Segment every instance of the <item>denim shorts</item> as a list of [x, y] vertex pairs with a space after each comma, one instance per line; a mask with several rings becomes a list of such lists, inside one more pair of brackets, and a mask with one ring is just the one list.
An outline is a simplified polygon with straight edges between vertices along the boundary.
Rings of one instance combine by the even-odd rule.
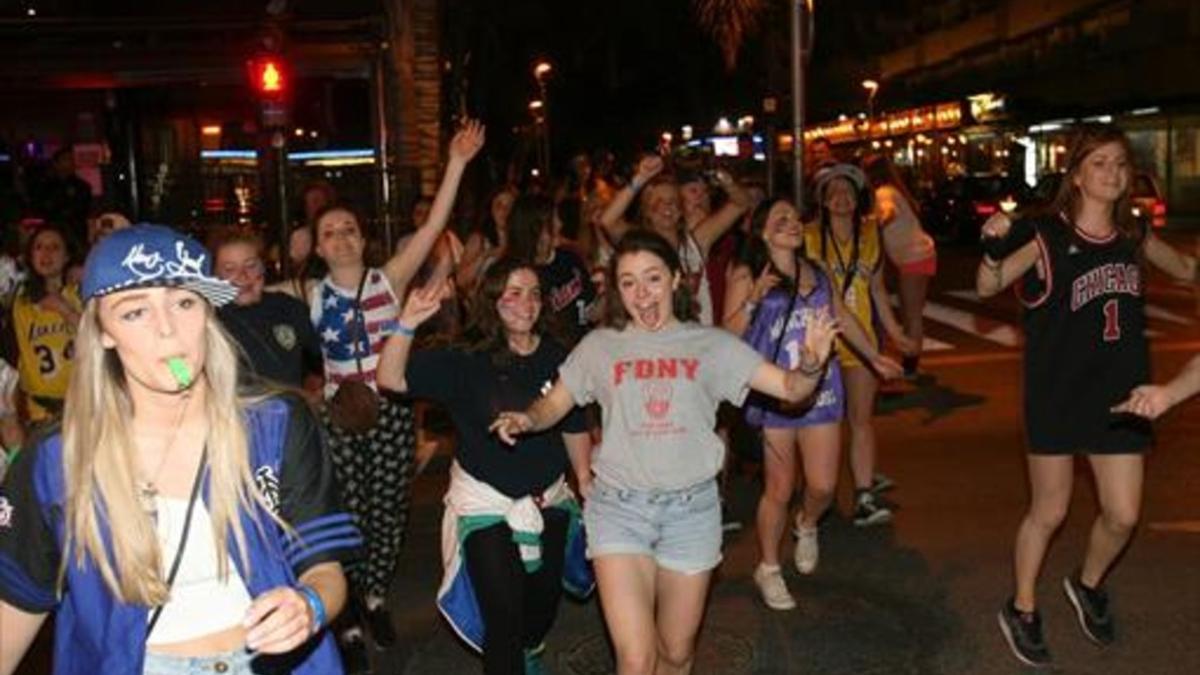
[[247, 650], [239, 649], [230, 652], [203, 657], [186, 657], [146, 652], [142, 675], [253, 675], [251, 662], [255, 655]]
[[604, 555], [619, 554], [645, 555], [653, 558], [659, 567], [687, 574], [699, 573], [713, 569], [720, 563], [722, 538], [720, 498], [715, 478], [678, 490], [638, 490], [616, 487], [596, 477], [584, 508], [584, 519], [587, 536], [588, 557], [593, 559]]

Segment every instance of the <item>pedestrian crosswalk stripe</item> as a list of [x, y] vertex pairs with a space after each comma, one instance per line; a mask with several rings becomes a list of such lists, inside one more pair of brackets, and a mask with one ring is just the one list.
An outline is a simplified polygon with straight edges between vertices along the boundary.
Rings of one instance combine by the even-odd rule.
[[1147, 303], [1145, 306], [1145, 312], [1147, 317], [1170, 322], [1182, 325], [1192, 325], [1195, 323], [1192, 319], [1179, 315], [1161, 307]]
[[983, 339], [1007, 347], [1015, 347], [1020, 345], [1022, 341], [1021, 333], [1013, 326], [1003, 322], [993, 320], [968, 312], [933, 302], [927, 302], [923, 315], [934, 321], [945, 324]]

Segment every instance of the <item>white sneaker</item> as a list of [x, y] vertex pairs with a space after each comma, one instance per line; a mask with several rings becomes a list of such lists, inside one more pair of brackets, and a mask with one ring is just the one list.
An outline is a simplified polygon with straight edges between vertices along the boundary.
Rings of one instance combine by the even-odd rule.
[[796, 532], [797, 540], [794, 555], [794, 561], [798, 572], [805, 575], [813, 573], [817, 565], [819, 557], [818, 528], [814, 527], [810, 528], [798, 526]]
[[782, 576], [781, 569], [777, 566], [772, 569], [760, 563], [754, 573], [753, 578], [760, 591], [764, 603], [770, 608], [776, 610], [789, 610], [796, 608], [796, 601], [790, 593]]

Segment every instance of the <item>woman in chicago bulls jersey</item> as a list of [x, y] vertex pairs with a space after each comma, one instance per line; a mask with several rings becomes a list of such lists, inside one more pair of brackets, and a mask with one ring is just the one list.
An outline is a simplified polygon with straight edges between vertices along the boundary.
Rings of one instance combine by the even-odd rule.
[[1197, 265], [1193, 258], [1179, 254], [1134, 221], [1130, 204], [1131, 149], [1125, 136], [1114, 127], [1083, 127], [1073, 144], [1060, 190], [1047, 215], [1013, 221], [1000, 213], [983, 225], [985, 253], [977, 274], [978, 294], [989, 297], [1014, 284], [1025, 309], [1024, 406], [1032, 503], [1017, 532], [1015, 551], [1016, 592], [998, 614], [1000, 629], [1017, 659], [1036, 666], [1050, 662], [1036, 606], [1035, 586], [1050, 539], [1066, 515], [1072, 491], [1074, 456], [1086, 456], [1095, 477], [1100, 513], [1092, 527], [1084, 563], [1063, 581], [1064, 590], [1086, 637], [1101, 646], [1113, 643], [1116, 634], [1103, 580], [1129, 540], [1139, 517], [1143, 480], [1143, 456], [1153, 442], [1148, 421], [1113, 408], [1149, 377], [1149, 351], [1145, 336], [1143, 259], [1179, 280], [1195, 281]]
[[[483, 671], [490, 675], [521, 675], [540, 658], [542, 643], [554, 620], [565, 580], [573, 590], [589, 591], [590, 580], [576, 583], [566, 570], [587, 570], [580, 536], [577, 561], [569, 559], [573, 534], [579, 533], [579, 507], [564, 475], [570, 465], [582, 491], [590, 490], [590, 436], [581, 410], [575, 410], [553, 430], [524, 437], [513, 447], [504, 446], [487, 428], [498, 411], [528, 406], [549, 389], [566, 354], [565, 348], [546, 333], [547, 319], [538, 273], [532, 262], [505, 257], [490, 266], [484, 275], [463, 339], [454, 346], [410, 351], [416, 329], [437, 312], [444, 296], [437, 287], [420, 288], [411, 294], [400, 317], [400, 327], [383, 348], [377, 379], [381, 387], [443, 404], [454, 422], [459, 439], [447, 494], [443, 539], [445, 578], [437, 603], [461, 637], [483, 655]], [[529, 564], [526, 548], [513, 543], [538, 543], [537, 567]], [[465, 585], [474, 592], [459, 593]]]
[[552, 427], [575, 406], [598, 401], [603, 413], [603, 443], [592, 458], [593, 479], [584, 510], [589, 556], [593, 561], [606, 620], [615, 647], [618, 673], [690, 672], [711, 573], [721, 560], [720, 505], [715, 477], [723, 462], [724, 446], [714, 429], [717, 407], [722, 400], [739, 406], [751, 389], [793, 402], [808, 398], [821, 380], [837, 328], [827, 312], [810, 322], [796, 370], [784, 370], [766, 361], [730, 332], [693, 323], [692, 306], [675, 247], [656, 233], [638, 229], [624, 236], [617, 246], [609, 276], [609, 327], [594, 330], [579, 343], [559, 370], [561, 377], [547, 395], [522, 412], [502, 412], [491, 426], [505, 442]]
[[[828, 275], [804, 255], [804, 232], [795, 207], [785, 200], [759, 204], [751, 218], [750, 234], [729, 273], [723, 327], [740, 336], [761, 355], [784, 368], [797, 366], [809, 322], [818, 312], [834, 312], [846, 336], [859, 352], [868, 355], [880, 370], [896, 372], [900, 367], [879, 353], [855, 317], [846, 308]], [[781, 405], [775, 400], [752, 394], [746, 406], [746, 422], [763, 430], [765, 488], [757, 509], [757, 531], [763, 560], [753, 575], [767, 606], [781, 610], [795, 608], [795, 600], [788, 591], [779, 564], [779, 549], [794, 488], [798, 455], [804, 464], [804, 503], [796, 518], [795, 566], [803, 575], [814, 572], [818, 558], [817, 523], [834, 498], [840, 457], [840, 425], [845, 405], [841, 368], [835, 360], [827, 370], [815, 394], [798, 406]]]

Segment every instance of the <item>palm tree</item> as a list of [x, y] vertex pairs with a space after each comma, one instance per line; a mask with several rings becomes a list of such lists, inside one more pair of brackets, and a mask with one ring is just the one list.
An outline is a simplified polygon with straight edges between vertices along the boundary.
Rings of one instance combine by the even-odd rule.
[[746, 39], [758, 29], [766, 3], [765, 0], [691, 0], [698, 24], [711, 37], [721, 50], [726, 67], [730, 72], [736, 67], [739, 50]]

